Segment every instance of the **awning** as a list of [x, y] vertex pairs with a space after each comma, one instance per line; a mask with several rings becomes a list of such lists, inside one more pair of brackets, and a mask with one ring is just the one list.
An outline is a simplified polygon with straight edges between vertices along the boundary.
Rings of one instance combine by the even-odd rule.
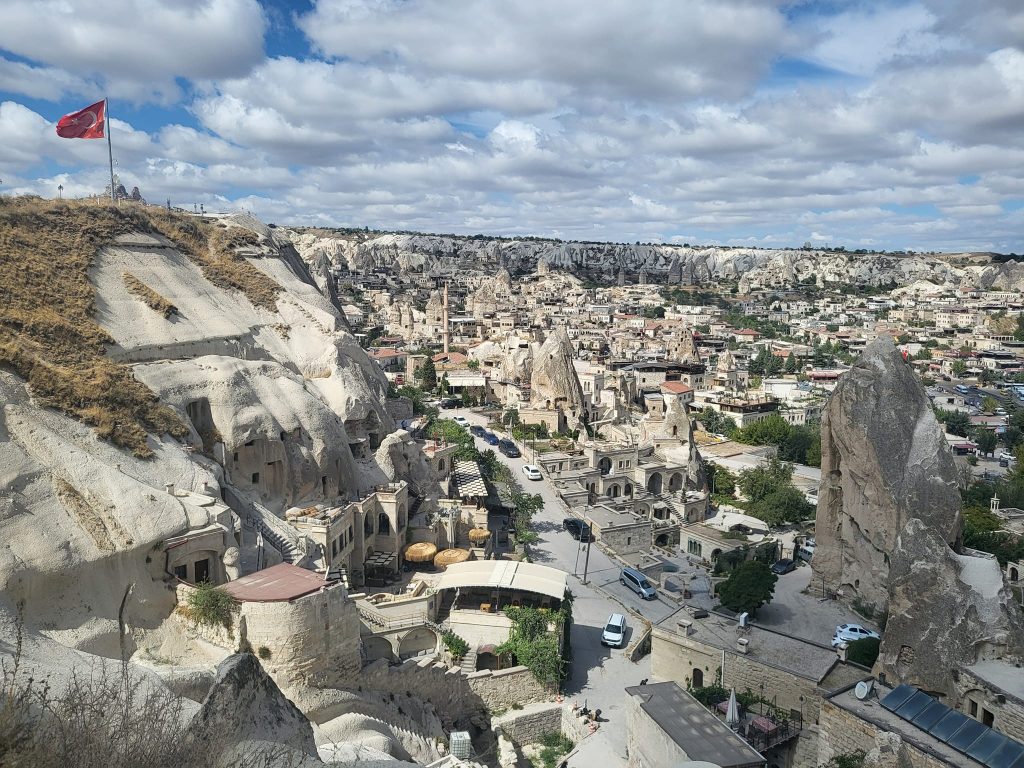
[[479, 465], [474, 461], [460, 460], [456, 462], [453, 478], [457, 494], [462, 498], [485, 497], [489, 494], [486, 485], [482, 477]]
[[546, 595], [560, 600], [564, 598], [568, 575], [565, 571], [533, 563], [501, 560], [483, 560], [453, 564], [448, 567], [437, 583], [437, 589], [449, 589], [467, 587], [482, 587], [507, 589]]

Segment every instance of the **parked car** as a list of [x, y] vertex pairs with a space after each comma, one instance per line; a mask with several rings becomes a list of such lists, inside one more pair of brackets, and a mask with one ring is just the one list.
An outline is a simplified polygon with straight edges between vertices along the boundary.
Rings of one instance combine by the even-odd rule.
[[462, 416], [453, 416], [453, 421], [461, 427], [468, 429], [470, 425], [468, 419]]
[[626, 622], [624, 615], [617, 613], [613, 613], [609, 618], [602, 634], [601, 643], [611, 647], [620, 647], [625, 640]]
[[1004, 451], [999, 454], [998, 458], [1001, 460], [1014, 461], [1016, 457], [1012, 452]]
[[490, 445], [498, 445], [500, 439], [494, 433], [484, 429], [484, 433], [482, 436], [486, 443]]
[[536, 465], [528, 464], [523, 466], [522, 470], [527, 479], [534, 481], [538, 481], [542, 479], [542, 475], [539, 469]]
[[439, 406], [442, 409], [450, 409], [459, 407], [462, 401], [457, 398], [445, 398], [440, 401]]
[[774, 574], [782, 575], [794, 571], [796, 568], [796, 563], [791, 559], [780, 559], [773, 564], [770, 569]]
[[831, 643], [832, 647], [837, 647], [843, 643], [848, 643], [863, 639], [870, 638], [881, 639], [879, 634], [858, 624], [849, 623], [838, 625]]
[[563, 528], [568, 531], [573, 538], [582, 542], [587, 542], [591, 540], [591, 530], [589, 525], [576, 518], [563, 518]]
[[658, 596], [655, 588], [649, 582], [644, 574], [638, 570], [630, 567], [625, 567], [620, 573], [620, 583], [626, 586], [646, 600], [654, 599]]
[[510, 458], [517, 458], [521, 456], [521, 454], [518, 448], [512, 440], [507, 439], [503, 439], [498, 441], [498, 448], [501, 453]]
[[484, 427], [480, 425], [472, 425], [468, 428], [471, 434], [477, 437], [483, 437], [486, 431]]

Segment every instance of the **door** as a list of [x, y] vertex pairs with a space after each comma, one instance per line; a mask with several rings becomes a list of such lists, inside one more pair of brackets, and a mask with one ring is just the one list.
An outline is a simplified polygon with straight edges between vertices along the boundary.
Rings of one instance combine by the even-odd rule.
[[198, 584], [205, 582], [209, 582], [209, 578], [210, 566], [209, 559], [203, 559], [195, 562], [194, 571], [195, 576], [194, 583]]

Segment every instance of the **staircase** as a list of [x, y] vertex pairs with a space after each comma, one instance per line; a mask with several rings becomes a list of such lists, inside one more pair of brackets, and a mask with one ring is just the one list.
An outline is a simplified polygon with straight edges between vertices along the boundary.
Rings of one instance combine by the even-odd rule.
[[477, 657], [477, 650], [472, 648], [471, 648], [460, 661], [460, 669], [465, 674], [470, 674], [477, 671], [476, 669]]
[[248, 522], [257, 530], [261, 533], [264, 539], [280, 553], [284, 561], [290, 564], [295, 564], [297, 560], [301, 559], [303, 555], [292, 541], [288, 540], [272, 529], [258, 516], [253, 515], [248, 518]]
[[446, 626], [454, 603], [456, 598], [456, 589], [445, 590], [445, 594], [438, 608], [436, 619], [436, 623], [442, 626]]

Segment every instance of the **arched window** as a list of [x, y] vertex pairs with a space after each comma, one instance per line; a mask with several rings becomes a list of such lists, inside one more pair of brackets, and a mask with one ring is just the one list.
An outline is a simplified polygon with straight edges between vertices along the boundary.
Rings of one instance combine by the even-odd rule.
[[378, 517], [378, 534], [389, 534], [391, 529], [390, 521], [386, 513], [381, 512]]
[[364, 519], [364, 536], [371, 536], [373, 533], [373, 525], [372, 516], [368, 514]]
[[703, 679], [703, 671], [698, 668], [694, 668], [692, 676], [692, 688], [701, 688], [704, 686]]

